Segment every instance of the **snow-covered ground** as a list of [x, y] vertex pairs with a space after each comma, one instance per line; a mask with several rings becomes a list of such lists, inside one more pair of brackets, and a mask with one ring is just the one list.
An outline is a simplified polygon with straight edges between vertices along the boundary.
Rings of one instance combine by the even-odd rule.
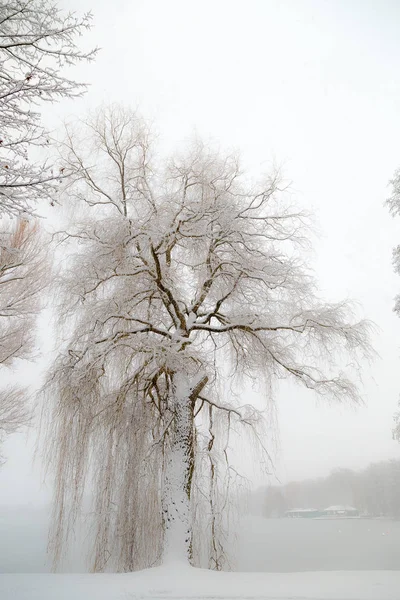
[[64, 575], [38, 574], [4, 574], [0, 576], [0, 600], [184, 600], [188, 599], [205, 600], [211, 599], [226, 600], [389, 600], [400, 600], [400, 571], [348, 572], [318, 572], [296, 573], [219, 573], [181, 567], [171, 568], [163, 567], [131, 574]]

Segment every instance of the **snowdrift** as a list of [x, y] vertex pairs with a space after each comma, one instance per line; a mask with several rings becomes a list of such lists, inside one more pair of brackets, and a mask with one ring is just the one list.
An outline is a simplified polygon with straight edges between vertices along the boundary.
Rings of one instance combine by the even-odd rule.
[[341, 600], [400, 600], [400, 571], [382, 571], [278, 573], [218, 573], [176, 565], [126, 574], [0, 574], [0, 600], [187, 600]]

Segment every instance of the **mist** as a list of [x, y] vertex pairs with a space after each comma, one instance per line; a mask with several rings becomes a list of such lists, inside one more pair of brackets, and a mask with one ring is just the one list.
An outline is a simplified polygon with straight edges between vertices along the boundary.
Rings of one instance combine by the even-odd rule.
[[[0, 73], [0, 347], [0, 574], [17, 574], [4, 580], [5, 598], [28, 599], [30, 579], [17, 595], [20, 573], [131, 573], [143, 595], [156, 594], [142, 572], [161, 566], [160, 594], [180, 594], [168, 565], [180, 564], [215, 571], [262, 574], [236, 580], [257, 597], [268, 583], [271, 598], [377, 600], [397, 600], [400, 553], [399, 273], [400, 149], [399, 4], [393, 1], [333, 0], [227, 0], [198, 2], [150, 0], [59, 0], [57, 13], [49, 1], [0, 0]], [[199, 586], [207, 597], [222, 596], [207, 573]], [[50, 28], [44, 38], [40, 18], [45, 12], [58, 33]], [[108, 580], [121, 597], [132, 590]], [[32, 44], [33, 30], [46, 45]], [[235, 592], [234, 578], [227, 579], [227, 591]]]

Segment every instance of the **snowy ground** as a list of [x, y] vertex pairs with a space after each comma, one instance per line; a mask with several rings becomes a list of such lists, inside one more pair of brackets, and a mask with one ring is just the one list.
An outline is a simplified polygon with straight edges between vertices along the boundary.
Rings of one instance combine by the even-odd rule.
[[114, 575], [110, 574], [93, 575], [5, 574], [0, 576], [0, 600], [198, 600], [259, 600], [400, 600], [400, 571], [340, 572], [276, 573], [218, 573], [186, 568], [175, 569], [158, 568], [131, 574]]

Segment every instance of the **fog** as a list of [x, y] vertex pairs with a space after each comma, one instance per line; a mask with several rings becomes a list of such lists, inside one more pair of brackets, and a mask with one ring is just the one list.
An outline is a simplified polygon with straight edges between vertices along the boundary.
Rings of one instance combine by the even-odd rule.
[[[297, 521], [265, 514], [266, 487], [326, 477], [336, 468], [366, 470], [371, 463], [400, 458], [400, 447], [391, 434], [400, 388], [398, 375], [399, 361], [400, 320], [392, 312], [394, 298], [400, 289], [400, 279], [392, 271], [392, 249], [400, 242], [400, 221], [392, 220], [384, 203], [390, 192], [387, 184], [400, 163], [400, 39], [398, 35], [400, 12], [399, 2], [292, 0], [208, 1], [116, 0], [111, 4], [103, 0], [60, 0], [61, 8], [94, 11], [94, 26], [84, 43], [102, 47], [95, 63], [79, 67], [77, 75], [92, 84], [85, 98], [48, 107], [43, 116], [52, 128], [103, 103], [120, 102], [137, 108], [155, 124], [163, 151], [181, 147], [195, 133], [224, 147], [240, 150], [245, 165], [253, 174], [267, 170], [274, 164], [280, 165], [295, 202], [315, 213], [314, 253], [311, 258], [320, 286], [320, 296], [332, 302], [348, 297], [357, 301], [359, 313], [378, 325], [372, 341], [378, 353], [375, 362], [360, 364], [360, 382], [364, 404], [358, 406], [325, 404], [309, 391], [281, 381], [278, 386], [275, 418], [266, 445], [271, 449], [276, 469], [262, 475], [250, 454], [240, 454], [238, 464], [249, 477], [258, 508], [239, 526], [235, 567], [247, 571], [398, 569], [400, 540], [399, 514], [370, 515], [357, 521]], [[51, 475], [44, 476], [39, 450], [34, 463], [37, 428], [35, 423], [27, 433], [11, 435], [2, 450], [8, 461], [0, 468], [0, 572], [48, 572], [50, 567], [46, 552], [52, 485]], [[19, 364], [8, 377], [38, 388], [42, 380], [45, 362]], [[79, 541], [62, 568], [67, 571], [85, 571], [84, 552], [85, 542]], [[52, 333], [45, 318], [41, 325], [42, 348], [50, 350]], [[309, 507], [314, 497], [310, 494], [294, 500], [287, 503], [287, 508]], [[257, 385], [243, 389], [243, 399], [258, 401]], [[351, 502], [343, 498], [327, 500], [327, 504]]]
[[[356, 519], [342, 520], [320, 520], [273, 518], [251, 515], [242, 520], [230, 545], [231, 568], [238, 571], [263, 572], [397, 570], [400, 558], [400, 522], [391, 520]], [[51, 573], [51, 561], [46, 551], [49, 508], [35, 509], [28, 505], [22, 509], [3, 507], [0, 516], [0, 573]], [[89, 563], [87, 559], [87, 539], [79, 528], [59, 571], [67, 573], [83, 573], [88, 571]]]

